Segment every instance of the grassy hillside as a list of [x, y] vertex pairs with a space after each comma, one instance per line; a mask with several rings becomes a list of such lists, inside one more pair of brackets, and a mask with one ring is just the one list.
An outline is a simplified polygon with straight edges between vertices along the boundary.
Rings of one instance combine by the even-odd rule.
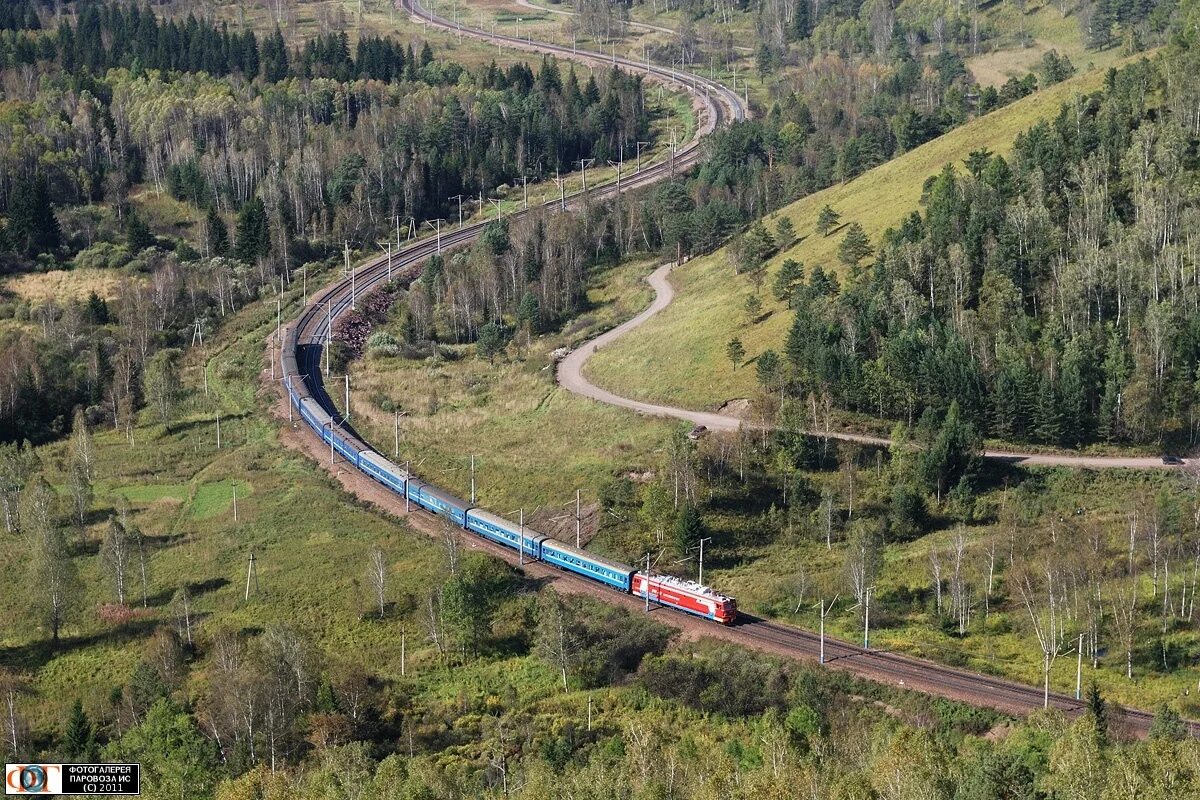
[[[595, 355], [588, 363], [588, 375], [601, 386], [628, 396], [698, 408], [714, 408], [731, 399], [750, 396], [756, 384], [752, 365], [734, 369], [725, 353], [729, 339], [739, 337], [751, 361], [765, 349], [779, 349], [792, 320], [783, 304], [774, 301], [768, 290], [781, 262], [788, 258], [800, 260], [810, 272], [817, 264], [827, 271], [841, 269], [835, 254], [845, 225], [858, 221], [873, 241], [907, 214], [918, 208], [923, 182], [949, 162], [961, 162], [971, 151], [982, 148], [1005, 154], [1017, 134], [1037, 120], [1055, 114], [1063, 102], [1080, 93], [1098, 89], [1104, 75], [1093, 72], [1063, 82], [967, 124], [866, 173], [852, 181], [823, 190], [791, 204], [766, 222], [770, 230], [785, 216], [793, 223], [800, 241], [770, 260], [762, 294], [764, 314], [751, 325], [743, 308], [744, 297], [756, 290], [747, 277], [734, 275], [725, 247], [676, 269], [673, 280], [678, 292], [673, 304], [642, 327]], [[817, 214], [827, 203], [841, 214], [840, 228], [823, 237], [815, 231]]]
[[1066, 16], [1060, 10], [1060, 3], [1028, 3], [1023, 13], [1010, 3], [996, 3], [986, 11], [986, 21], [1000, 34], [988, 46], [988, 51], [967, 59], [967, 66], [981, 85], [999, 86], [1011, 77], [1020, 78], [1030, 72], [1037, 72], [1039, 63], [1045, 53], [1053, 49], [1070, 59], [1081, 72], [1107, 68], [1122, 59], [1122, 48], [1116, 45], [1100, 51], [1087, 48], [1083, 40], [1079, 16], [1081, 8], [1068, 4]]

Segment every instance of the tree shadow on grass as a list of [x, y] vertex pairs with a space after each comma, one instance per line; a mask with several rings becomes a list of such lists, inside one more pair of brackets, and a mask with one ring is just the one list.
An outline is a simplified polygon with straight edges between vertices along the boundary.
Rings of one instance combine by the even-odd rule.
[[70, 636], [61, 638], [56, 648], [49, 639], [40, 640], [17, 646], [0, 649], [0, 664], [15, 670], [33, 672], [44, 666], [57, 657], [99, 645], [122, 645], [148, 637], [159, 626], [156, 619], [140, 618], [127, 621], [116, 627], [80, 636]]

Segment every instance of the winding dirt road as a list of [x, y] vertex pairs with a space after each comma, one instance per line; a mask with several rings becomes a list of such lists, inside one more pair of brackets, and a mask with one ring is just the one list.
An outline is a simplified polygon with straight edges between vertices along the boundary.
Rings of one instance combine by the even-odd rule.
[[[646, 415], [679, 419], [714, 430], [736, 431], [744, 422], [736, 416], [650, 403], [618, 395], [593, 384], [583, 374], [584, 366], [593, 353], [639, 327], [667, 307], [674, 299], [675, 291], [668, 278], [675, 264], [668, 263], [655, 270], [647, 279], [656, 294], [652, 303], [638, 315], [578, 347], [558, 363], [557, 382], [570, 392], [610, 405], [628, 409]], [[1180, 469], [1182, 465], [1164, 465], [1161, 458], [1147, 457], [1028, 453], [1002, 450], [985, 449], [984, 458], [1020, 465], [1057, 466], [1096, 469], [1128, 469], [1143, 470]], [[891, 441], [885, 437], [843, 432], [831, 432], [829, 437], [840, 440], [887, 447]]]

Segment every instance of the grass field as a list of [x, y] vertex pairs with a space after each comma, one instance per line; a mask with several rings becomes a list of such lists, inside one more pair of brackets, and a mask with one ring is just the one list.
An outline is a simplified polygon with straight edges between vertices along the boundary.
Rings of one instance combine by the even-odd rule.
[[653, 267], [647, 262], [607, 271], [588, 292], [592, 307], [562, 332], [533, 339], [527, 352], [499, 359], [495, 366], [475, 356], [472, 347], [450, 348], [452, 359], [412, 361], [401, 358], [369, 356], [352, 366], [352, 422], [382, 451], [395, 458], [395, 417], [392, 408], [401, 408], [399, 461], [411, 460], [414, 471], [469, 498], [471, 455], [476, 455], [476, 489], [479, 502], [503, 515], [516, 517], [523, 507], [529, 524], [574, 533], [574, 501], [577, 488], [588, 511], [588, 529], [597, 525], [593, 512], [598, 491], [616, 475], [649, 469], [677, 424], [640, 417], [577, 397], [556, 387], [550, 351], [588, 338], [626, 318], [649, 301], [649, 289], [641, 280]]
[[[1119, 46], [1113, 46], [1101, 51], [1087, 49], [1084, 43], [1079, 18], [1080, 8], [1078, 3], [1067, 3], [1067, 15], [1060, 12], [1057, 2], [1029, 3], [1023, 13], [1009, 3], [995, 3], [986, 12], [987, 23], [999, 32], [999, 37], [988, 43], [989, 51], [967, 59], [967, 67], [982, 85], [999, 86], [1011, 77], [1022, 77], [1030, 72], [1037, 72], [1042, 56], [1052, 49], [1069, 58], [1080, 73], [1106, 69], [1119, 61], [1123, 55]], [[1021, 39], [1028, 36], [1028, 44]]]
[[845, 184], [836, 185], [797, 201], [765, 221], [771, 229], [784, 217], [792, 221], [800, 241], [769, 260], [763, 294], [763, 315], [751, 325], [743, 309], [743, 298], [755, 290], [747, 277], [734, 275], [724, 248], [677, 268], [672, 275], [677, 294], [672, 305], [638, 329], [594, 356], [586, 367], [590, 378], [607, 389], [639, 399], [711, 410], [731, 399], [748, 397], [756, 390], [753, 363], [735, 369], [726, 356], [726, 345], [733, 336], [741, 339], [750, 362], [766, 349], [780, 349], [792, 320], [783, 304], [775, 301], [767, 291], [782, 260], [792, 257], [804, 263], [808, 272], [818, 265], [828, 271], [841, 271], [835, 252], [841, 240], [840, 230], [823, 237], [814, 230], [818, 211], [828, 203], [841, 215], [841, 226], [858, 221], [874, 242], [884, 230], [918, 207], [923, 182], [950, 161], [959, 165], [969, 152], [981, 148], [1007, 154], [1016, 135], [1037, 120], [1055, 114], [1064, 100], [1099, 87], [1103, 74], [1089, 73], [1047, 89], [967, 124], [870, 171]]

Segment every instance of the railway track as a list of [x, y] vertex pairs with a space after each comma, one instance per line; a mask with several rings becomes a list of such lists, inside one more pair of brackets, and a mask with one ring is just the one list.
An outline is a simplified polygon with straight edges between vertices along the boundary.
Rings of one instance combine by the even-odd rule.
[[[416, 277], [421, 264], [433, 254], [471, 242], [483, 232], [487, 220], [451, 229], [439, 236], [418, 241], [390, 257], [380, 256], [352, 270], [351, 274], [314, 294], [294, 324], [288, 327], [282, 356], [295, 355], [298, 373], [284, 374], [285, 381], [301, 380], [310, 395], [330, 414], [344, 437], [365, 449], [370, 447], [338, 411], [324, 387], [320, 360], [335, 320], [356, 306], [357, 299], [398, 274]], [[868, 679], [1015, 714], [1027, 713], [1043, 706], [1043, 689], [950, 667], [893, 652], [867, 649], [827, 637], [824, 643], [825, 663]], [[643, 71], [654, 79], [685, 89], [696, 99], [703, 115], [694, 139], [666, 160], [655, 162], [619, 182], [621, 191], [656, 182], [700, 161], [702, 138], [727, 120], [744, 120], [747, 111], [737, 95], [718, 83], [670, 69], [611, 56], [522, 40], [458, 25], [426, 10], [417, 0], [400, 0], [400, 6], [428, 25], [519, 49], [558, 55], [595, 64], [615, 64], [628, 70]], [[809, 631], [744, 615], [735, 627], [714, 629], [724, 637], [756, 648], [817, 660], [822, 650], [820, 636]], [[1153, 717], [1142, 710], [1123, 710], [1124, 719], [1132, 732], [1145, 734]], [[1081, 706], [1076, 699], [1052, 692], [1049, 704], [1069, 714], [1079, 714]], [[593, 199], [614, 196], [619, 189], [614, 182], [593, 187], [588, 193]], [[581, 202], [585, 192], [577, 192], [537, 207], [567, 206]], [[1192, 734], [1200, 737], [1200, 723], [1188, 723]], [[519, 211], [509, 217], [520, 217], [530, 211]]]

